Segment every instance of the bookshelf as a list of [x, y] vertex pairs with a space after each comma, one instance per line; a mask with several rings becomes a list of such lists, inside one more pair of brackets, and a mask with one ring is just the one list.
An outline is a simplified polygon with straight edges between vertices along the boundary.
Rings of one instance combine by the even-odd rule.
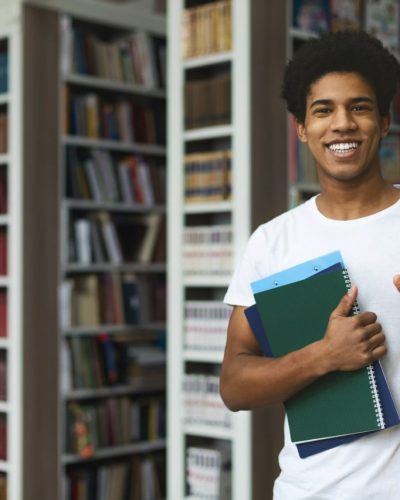
[[84, 10], [60, 14], [60, 85], [61, 131], [59, 144], [61, 163], [60, 181], [61, 203], [60, 223], [61, 229], [60, 307], [61, 411], [63, 500], [73, 499], [76, 488], [85, 487], [98, 496], [105, 494], [106, 484], [113, 484], [113, 497], [122, 499], [124, 494], [162, 498], [165, 494], [165, 363], [166, 322], [165, 309], [166, 266], [165, 242], [166, 196], [166, 154], [165, 121], [166, 95], [165, 66], [166, 49], [165, 28], [139, 24], [133, 19], [120, 23], [118, 15], [90, 17]]
[[[388, 1], [376, 2], [368, 0], [364, 2], [357, 0], [353, 2], [345, 2], [338, 0], [330, 3], [321, 1], [314, 4], [315, 9], [311, 12], [308, 8], [309, 2], [305, 0], [287, 0], [287, 58], [290, 59], [296, 50], [307, 40], [318, 37], [320, 33], [342, 29], [360, 29], [374, 33], [399, 59], [400, 55], [400, 13], [398, 1]], [[288, 116], [288, 177], [289, 207], [293, 207], [318, 193], [319, 188], [314, 161], [306, 146], [299, 142], [293, 127], [292, 118]], [[394, 183], [398, 183], [400, 179], [400, 136], [399, 119], [400, 99], [398, 95], [392, 110], [392, 122], [389, 135], [383, 139], [380, 152], [383, 175], [388, 180]]]
[[[253, 412], [228, 413], [222, 403], [218, 391], [218, 375], [223, 352], [229, 309], [221, 303], [234, 266], [252, 230], [259, 224], [285, 210], [287, 202], [285, 111], [279, 98], [281, 73], [284, 63], [286, 10], [284, 3], [255, 1], [250, 4], [237, 0], [225, 2], [183, 1], [169, 2], [168, 35], [169, 44], [168, 79], [168, 130], [172, 131], [168, 139], [168, 273], [173, 279], [168, 280], [168, 329], [171, 333], [168, 348], [168, 498], [196, 498], [207, 493], [224, 500], [250, 500], [272, 498], [272, 484], [277, 472], [277, 454], [281, 441], [279, 425], [283, 414], [280, 406]], [[215, 478], [208, 484], [200, 485], [191, 478], [203, 473]], [[214, 466], [210, 470], [200, 469], [207, 456]]]

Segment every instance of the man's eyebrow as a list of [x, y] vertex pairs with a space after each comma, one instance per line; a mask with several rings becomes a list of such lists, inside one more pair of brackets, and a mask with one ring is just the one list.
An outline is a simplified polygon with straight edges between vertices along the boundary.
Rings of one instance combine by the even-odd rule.
[[[352, 104], [360, 103], [363, 102], [374, 103], [375, 101], [371, 97], [365, 96], [359, 96], [352, 98], [348, 101]], [[320, 105], [331, 105], [334, 101], [330, 99], [317, 99], [311, 103], [310, 108]]]

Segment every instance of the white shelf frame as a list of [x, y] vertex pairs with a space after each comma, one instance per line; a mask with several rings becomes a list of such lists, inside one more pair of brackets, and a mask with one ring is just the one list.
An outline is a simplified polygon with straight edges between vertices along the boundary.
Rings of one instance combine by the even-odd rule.
[[[188, 207], [183, 198], [183, 165], [185, 143], [226, 137], [231, 139], [233, 163], [232, 168], [232, 198], [229, 209], [231, 213], [234, 238], [234, 262], [238, 259], [251, 232], [250, 197], [250, 38], [250, 4], [241, 0], [232, 0], [232, 17], [233, 49], [227, 58], [220, 60], [214, 55], [184, 61], [182, 57], [181, 36], [181, 13], [184, 6], [183, 0], [170, 0], [168, 24], [169, 44], [168, 84], [169, 94], [168, 101], [170, 112], [168, 118], [168, 128], [171, 132], [168, 141], [168, 162], [170, 174], [168, 181], [168, 235], [169, 275], [175, 278], [168, 282], [167, 294], [170, 298], [168, 306], [169, 330], [174, 333], [169, 338], [168, 377], [169, 381], [168, 398], [168, 499], [182, 499], [186, 497], [185, 492], [186, 473], [185, 466], [185, 426], [181, 422], [181, 392], [186, 355], [184, 348], [183, 326], [184, 294], [185, 286], [226, 288], [229, 278], [204, 279], [184, 276], [182, 270], [181, 251], [183, 240], [183, 226], [184, 214], [197, 213], [195, 208]], [[232, 124], [184, 131], [182, 92], [186, 70], [225, 62], [231, 63], [232, 87]], [[232, 500], [252, 500], [252, 455], [251, 412], [237, 412], [232, 417], [232, 428], [230, 432], [232, 451]], [[207, 428], [208, 436], [212, 438], [212, 430]]]

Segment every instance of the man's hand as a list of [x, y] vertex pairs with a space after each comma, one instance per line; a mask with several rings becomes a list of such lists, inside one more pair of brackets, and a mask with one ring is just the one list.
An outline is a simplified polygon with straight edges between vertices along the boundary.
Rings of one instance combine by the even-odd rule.
[[393, 282], [397, 289], [400, 291], [400, 274], [393, 276]]
[[[380, 323], [378, 323], [376, 314], [372, 312], [363, 312], [353, 316], [349, 316], [357, 296], [357, 287], [353, 287], [341, 300], [336, 308], [331, 314], [326, 332], [324, 337], [321, 341], [326, 352], [327, 371], [350, 371], [358, 369], [369, 364], [375, 360], [380, 358], [386, 354], [385, 338]], [[399, 290], [400, 288], [400, 275], [399, 278]]]

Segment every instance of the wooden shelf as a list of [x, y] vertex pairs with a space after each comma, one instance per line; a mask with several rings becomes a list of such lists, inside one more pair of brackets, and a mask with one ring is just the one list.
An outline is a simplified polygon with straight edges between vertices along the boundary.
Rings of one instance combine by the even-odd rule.
[[147, 273], [164, 273], [166, 270], [166, 263], [133, 263], [129, 264], [125, 263], [121, 264], [106, 263], [102, 264], [84, 264], [72, 263], [64, 266], [63, 273], [75, 273], [79, 274], [111, 272], [124, 272]]
[[67, 465], [91, 462], [98, 460], [137, 454], [153, 452], [165, 449], [166, 445], [166, 441], [163, 438], [158, 440], [150, 441], [104, 448], [96, 450], [93, 456], [89, 458], [83, 458], [75, 455], [65, 454], [62, 459], [63, 465]]
[[166, 329], [166, 323], [145, 323], [137, 325], [129, 325], [125, 324], [121, 325], [107, 325], [77, 326], [62, 330], [62, 334], [65, 336], [86, 336], [97, 335], [105, 332], [110, 335], [125, 334], [131, 333], [136, 334], [140, 332], [146, 331], [146, 335], [148, 335], [152, 332], [155, 334]]
[[183, 63], [183, 69], [189, 69], [209, 66], [226, 63], [230, 63], [233, 59], [233, 55], [231, 51], [227, 51], [229, 52], [224, 52], [211, 54], [185, 59]]
[[192, 141], [196, 141], [212, 139], [216, 138], [229, 137], [233, 135], [233, 129], [232, 125], [219, 125], [217, 126], [207, 127], [199, 129], [188, 130], [183, 133], [183, 139], [187, 142]]
[[189, 435], [203, 437], [214, 439], [220, 439], [231, 440], [233, 435], [232, 429], [221, 428], [214, 425], [197, 425], [185, 424], [183, 427], [185, 435]]
[[215, 352], [211, 351], [189, 350], [185, 350], [183, 357], [186, 362], [193, 362], [214, 363], [218, 364], [222, 363], [223, 355], [223, 351], [219, 351]]
[[103, 387], [91, 389], [77, 389], [68, 391], [63, 394], [63, 399], [70, 400], [100, 398], [112, 397], [138, 394], [156, 392], [160, 392], [165, 390], [165, 385], [156, 384], [152, 385], [151, 384], [141, 387], [136, 387], [123, 385], [117, 386]]
[[93, 148], [106, 149], [112, 151], [116, 151], [128, 153], [138, 153], [155, 156], [166, 156], [166, 149], [164, 146], [143, 144], [130, 143], [115, 141], [104, 139], [93, 139], [85, 137], [68, 135], [63, 137], [62, 144], [65, 146], [72, 146], [86, 148]]
[[115, 212], [144, 213], [152, 212], [153, 213], [166, 213], [166, 205], [148, 205], [128, 204], [120, 202], [99, 202], [92, 200], [85, 200], [65, 199], [63, 202], [64, 209], [71, 210], [77, 210], [98, 211], [96, 210]]
[[105, 90], [120, 93], [119, 92], [136, 95], [142, 95], [149, 97], [164, 99], [166, 98], [166, 91], [162, 89], [147, 88], [142, 86], [116, 80], [111, 80], [95, 76], [76, 74], [74, 73], [63, 76], [63, 83], [80, 86], [89, 87], [100, 90]]
[[183, 211], [187, 214], [217, 213], [229, 212], [233, 210], [233, 205], [231, 201], [223, 201], [219, 202], [215, 202], [193, 203], [186, 203]]

